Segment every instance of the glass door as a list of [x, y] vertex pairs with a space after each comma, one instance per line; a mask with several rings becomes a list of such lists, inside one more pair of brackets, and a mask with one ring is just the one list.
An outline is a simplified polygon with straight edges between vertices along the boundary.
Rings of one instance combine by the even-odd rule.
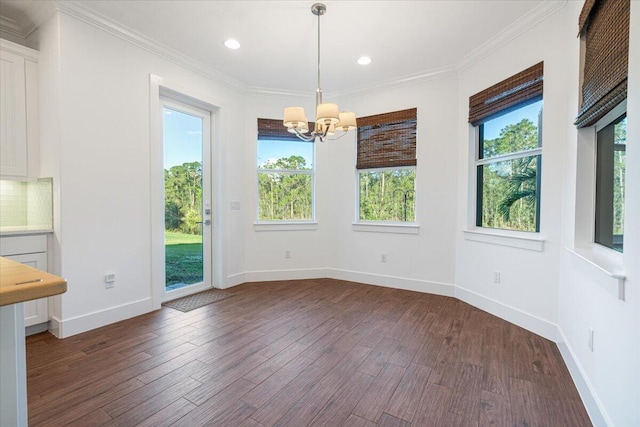
[[211, 116], [209, 112], [172, 101], [163, 100], [164, 183], [165, 251], [165, 267], [164, 300], [170, 300], [212, 287], [211, 260], [212, 237], [211, 192], [211, 158], [210, 154], [211, 140]]

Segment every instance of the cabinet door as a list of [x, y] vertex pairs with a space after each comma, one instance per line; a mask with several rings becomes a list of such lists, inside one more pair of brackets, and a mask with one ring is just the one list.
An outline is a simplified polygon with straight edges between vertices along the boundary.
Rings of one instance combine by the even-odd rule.
[[22, 56], [2, 50], [0, 54], [0, 100], [1, 104], [0, 113], [0, 175], [21, 176], [27, 176], [27, 142], [25, 60]]
[[[47, 298], [28, 301], [23, 303], [25, 320], [25, 327], [47, 322], [49, 321], [48, 310], [48, 302]], [[47, 270], [47, 257], [45, 252], [39, 252], [41, 253], [25, 254], [8, 256], [4, 257], [38, 269], [45, 271]]]

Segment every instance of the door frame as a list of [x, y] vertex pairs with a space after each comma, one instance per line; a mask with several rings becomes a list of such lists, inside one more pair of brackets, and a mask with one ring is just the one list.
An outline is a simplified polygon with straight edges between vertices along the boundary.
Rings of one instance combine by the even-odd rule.
[[[211, 288], [213, 284], [212, 274], [213, 270], [213, 258], [212, 254], [213, 248], [213, 223], [206, 225], [205, 221], [212, 219], [212, 204], [211, 197], [213, 193], [211, 186], [211, 178], [213, 166], [211, 153], [212, 113], [201, 108], [161, 95], [162, 116], [163, 124], [163, 151], [164, 149], [164, 113], [166, 109], [202, 119], [202, 204], [201, 208], [202, 224], [201, 228], [202, 244], [203, 281], [170, 291], [166, 291], [166, 276], [164, 293], [162, 298], [163, 302], [175, 299]], [[209, 209], [211, 213], [205, 214], [205, 209]], [[166, 274], [166, 252], [165, 254], [165, 276]], [[163, 212], [167, 209], [163, 202]]]
[[[164, 236], [165, 225], [164, 216], [164, 146], [163, 113], [164, 99], [194, 107], [210, 114], [210, 151], [209, 160], [212, 172], [209, 185], [211, 195], [203, 195], [203, 200], [211, 200], [211, 245], [209, 262], [211, 266], [211, 288], [223, 288], [223, 254], [220, 249], [222, 238], [220, 230], [222, 230], [221, 205], [222, 194], [218, 185], [221, 170], [220, 159], [220, 125], [221, 103], [214, 99], [177, 83], [168, 81], [160, 76], [150, 74], [150, 108], [149, 112], [150, 134], [150, 239], [150, 290], [154, 310], [160, 309], [165, 293], [165, 259]], [[177, 292], [171, 296], [180, 297]], [[195, 287], [186, 287], [191, 290]]]

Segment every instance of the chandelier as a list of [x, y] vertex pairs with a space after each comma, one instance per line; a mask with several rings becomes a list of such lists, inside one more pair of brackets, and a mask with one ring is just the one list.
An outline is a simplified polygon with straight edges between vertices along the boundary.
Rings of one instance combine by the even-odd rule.
[[354, 112], [339, 112], [338, 104], [332, 103], [323, 103], [320, 82], [320, 16], [326, 14], [326, 6], [321, 3], [316, 3], [311, 8], [312, 13], [318, 17], [318, 51], [317, 70], [316, 109], [315, 129], [309, 133], [308, 121], [303, 107], [288, 107], [284, 109], [284, 118], [283, 123], [288, 129], [288, 131], [295, 134], [301, 139], [309, 142], [318, 139], [323, 142], [329, 137], [334, 136], [338, 130], [341, 134], [331, 139], [336, 139], [342, 136], [350, 130], [356, 129], [356, 118]]

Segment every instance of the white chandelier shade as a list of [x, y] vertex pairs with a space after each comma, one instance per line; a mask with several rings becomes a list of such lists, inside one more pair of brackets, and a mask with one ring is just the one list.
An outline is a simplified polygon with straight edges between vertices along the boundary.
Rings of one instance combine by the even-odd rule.
[[312, 13], [318, 17], [318, 83], [316, 93], [316, 125], [314, 131], [309, 133], [309, 128], [306, 114], [303, 107], [285, 107], [284, 112], [283, 125], [287, 128], [289, 132], [294, 133], [301, 139], [305, 141], [315, 141], [317, 137], [323, 143], [327, 136], [333, 136], [337, 130], [343, 131], [341, 137], [349, 131], [357, 128], [356, 119], [354, 112], [339, 112], [338, 104], [332, 103], [323, 103], [322, 98], [322, 91], [320, 85], [320, 16], [326, 13], [326, 6], [321, 3], [316, 3], [311, 7]]

